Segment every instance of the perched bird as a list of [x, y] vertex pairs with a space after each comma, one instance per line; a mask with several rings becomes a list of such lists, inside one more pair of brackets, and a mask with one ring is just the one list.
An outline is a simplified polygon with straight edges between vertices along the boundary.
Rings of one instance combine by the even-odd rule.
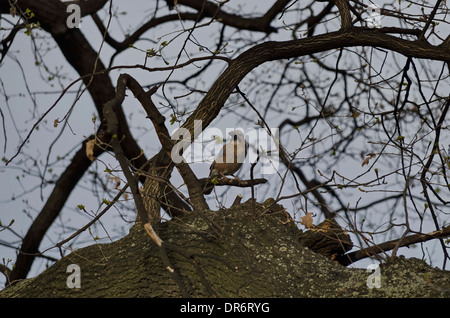
[[225, 177], [225, 175], [232, 175], [239, 180], [234, 174], [239, 170], [243, 163], [247, 154], [248, 145], [246, 141], [242, 132], [238, 130], [236, 130], [229, 133], [229, 135], [233, 137], [233, 140], [228, 143], [224, 145], [217, 157], [215, 159], [210, 168], [210, 173], [208, 178], [211, 179], [218, 176]]

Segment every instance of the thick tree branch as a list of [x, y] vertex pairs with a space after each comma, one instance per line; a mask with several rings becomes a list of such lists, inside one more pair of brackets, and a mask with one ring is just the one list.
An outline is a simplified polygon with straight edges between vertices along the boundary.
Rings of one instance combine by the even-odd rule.
[[6, 265], [0, 264], [0, 271], [6, 278], [6, 284], [8, 285], [10, 282], [10, 275], [11, 271]]
[[268, 33], [276, 32], [276, 29], [270, 26], [270, 24], [275, 17], [279, 14], [290, 1], [291, 0], [277, 0], [272, 7], [268, 10], [264, 16], [255, 18], [244, 18], [238, 15], [228, 13], [222, 10], [222, 6], [225, 2], [218, 5], [212, 2], [204, 0], [205, 1], [191, 0], [179, 0], [177, 5], [182, 5], [204, 12], [204, 15], [220, 20], [223, 24], [237, 28]]
[[211, 193], [214, 186], [224, 186], [247, 187], [251, 187], [258, 184], [262, 184], [267, 183], [267, 179], [261, 178], [250, 180], [241, 180], [226, 178], [217, 178], [213, 183], [210, 178], [203, 178], [198, 180], [202, 184], [204, 184], [204, 188], [203, 193], [205, 194], [209, 194]]
[[350, 9], [349, 1], [347, 0], [334, 0], [335, 5], [337, 6], [340, 14], [341, 20], [341, 30], [350, 30], [352, 26], [352, 23]]
[[72, 0], [74, 1], [70, 1], [64, 2], [65, 5], [76, 4], [80, 6], [81, 16], [85, 16], [90, 15], [96, 12], [102, 8], [108, 1], [109, 0]]
[[414, 244], [428, 241], [434, 239], [440, 238], [444, 238], [450, 236], [450, 225], [439, 230], [430, 233], [424, 234], [420, 234], [422, 233], [412, 235], [399, 239], [393, 240], [386, 242], [373, 246], [349, 253], [343, 255], [336, 259], [339, 263], [346, 266], [351, 264], [357, 261], [368, 257], [386, 252], [391, 250], [397, 247], [401, 247], [408, 246]]

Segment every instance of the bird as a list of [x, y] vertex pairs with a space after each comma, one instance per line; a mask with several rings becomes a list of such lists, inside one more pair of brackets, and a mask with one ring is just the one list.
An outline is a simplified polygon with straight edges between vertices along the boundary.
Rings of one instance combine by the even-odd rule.
[[214, 161], [210, 167], [209, 180], [219, 176], [226, 178], [225, 175], [231, 175], [239, 181], [239, 179], [234, 175], [241, 167], [246, 157], [248, 145], [246, 141], [242, 132], [238, 130], [233, 131], [228, 133], [233, 139], [229, 143], [225, 144]]

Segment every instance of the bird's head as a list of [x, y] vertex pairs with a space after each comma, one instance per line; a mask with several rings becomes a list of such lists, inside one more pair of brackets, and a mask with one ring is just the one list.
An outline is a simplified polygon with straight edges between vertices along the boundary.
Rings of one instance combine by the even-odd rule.
[[245, 138], [243, 132], [239, 130], [236, 130], [229, 132], [229, 134], [233, 139], [234, 141], [243, 142], [245, 141]]

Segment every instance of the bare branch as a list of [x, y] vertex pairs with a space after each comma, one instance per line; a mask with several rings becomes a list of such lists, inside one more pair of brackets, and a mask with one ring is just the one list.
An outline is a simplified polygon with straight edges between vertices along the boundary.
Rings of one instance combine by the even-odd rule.
[[407, 236], [403, 238], [389, 241], [353, 252], [342, 255], [340, 258], [336, 259], [339, 263], [346, 266], [351, 264], [359, 260], [375, 255], [386, 252], [392, 250], [398, 246], [402, 247], [407, 246], [414, 244], [428, 241], [433, 239], [437, 239], [444, 238], [450, 236], [450, 227], [448, 226], [436, 231], [425, 234], [420, 233], [412, 235]]

